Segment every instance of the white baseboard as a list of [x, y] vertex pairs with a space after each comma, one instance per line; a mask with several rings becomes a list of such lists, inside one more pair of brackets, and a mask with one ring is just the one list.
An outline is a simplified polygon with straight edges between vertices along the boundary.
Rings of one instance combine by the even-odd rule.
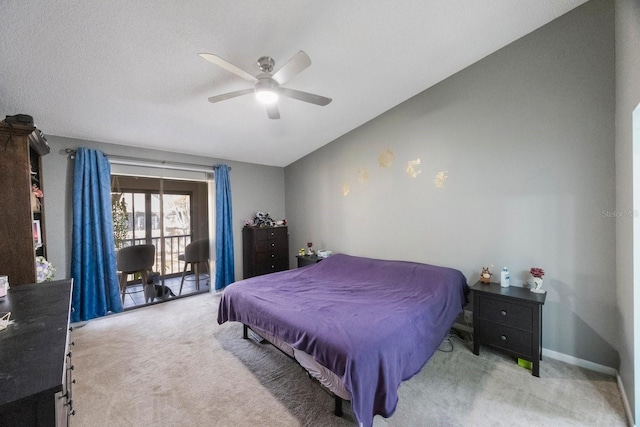
[[616, 369], [589, 361], [555, 351], [544, 348], [543, 347], [542, 352], [543, 357], [547, 357], [567, 363], [573, 365], [594, 371], [603, 373], [614, 377], [618, 375], [618, 373]]
[[616, 377], [618, 387], [620, 391], [627, 418], [628, 426], [635, 427], [635, 425], [631, 409], [627, 395], [618, 371], [616, 369], [572, 356], [567, 355], [559, 352], [543, 348], [542, 353], [543, 357], [547, 357], [587, 369]]
[[630, 405], [627, 396], [623, 383], [619, 374], [617, 374], [616, 377], [618, 386], [621, 393], [622, 398], [625, 411], [627, 418], [628, 425], [631, 427], [635, 427], [635, 425]]

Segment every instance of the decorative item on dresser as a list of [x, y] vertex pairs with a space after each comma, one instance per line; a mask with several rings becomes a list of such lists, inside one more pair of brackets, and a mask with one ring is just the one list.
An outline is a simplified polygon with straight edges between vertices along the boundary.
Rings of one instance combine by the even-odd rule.
[[243, 275], [244, 279], [265, 274], [281, 271], [289, 269], [288, 230], [287, 226], [273, 227], [263, 227], [245, 226], [243, 229]]
[[530, 283], [532, 286], [530, 289], [531, 292], [538, 293], [545, 293], [545, 290], [541, 289], [543, 281], [543, 277], [545, 274], [544, 269], [537, 267], [532, 267], [530, 270], [530, 277], [531, 275]]
[[25, 284], [9, 289], [6, 298], [0, 299], [0, 312], [11, 312], [12, 321], [5, 330], [0, 331], [0, 365], [2, 369], [2, 385], [0, 389], [0, 427], [15, 427], [69, 426], [69, 416], [74, 414], [72, 398], [73, 368], [71, 357], [69, 334], [70, 306], [73, 284], [71, 279], [36, 284]]
[[[45, 233], [44, 208], [45, 208], [40, 156], [47, 154], [50, 149], [42, 133], [31, 124], [19, 119], [26, 115], [10, 116], [0, 123], [0, 144], [2, 148], [0, 155], [0, 198], [4, 208], [0, 212], [0, 274], [7, 275], [11, 285], [17, 285], [36, 282], [36, 255], [46, 257], [46, 243], [42, 237]], [[34, 228], [37, 224], [39, 234], [34, 237]]]
[[503, 351], [515, 357], [524, 359], [532, 363], [532, 374], [539, 378], [539, 368], [542, 357], [541, 349], [542, 337], [542, 306], [545, 302], [546, 294], [535, 294], [524, 288], [512, 286], [503, 288], [499, 283], [492, 283], [486, 284], [479, 281], [469, 289], [471, 289], [473, 300], [474, 354], [479, 355], [480, 345], [487, 345]]

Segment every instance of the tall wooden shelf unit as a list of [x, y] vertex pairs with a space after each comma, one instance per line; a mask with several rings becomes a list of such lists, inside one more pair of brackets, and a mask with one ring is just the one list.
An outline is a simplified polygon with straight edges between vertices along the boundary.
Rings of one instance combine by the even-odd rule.
[[[8, 275], [10, 285], [36, 283], [36, 272], [35, 261], [36, 253], [46, 256], [44, 241], [44, 203], [36, 210], [32, 204], [32, 184], [37, 184], [38, 188], [43, 189], [41, 170], [41, 156], [47, 154], [50, 149], [40, 131], [33, 126], [0, 122], [0, 198], [2, 205], [0, 212], [0, 275]], [[39, 220], [40, 235], [44, 244], [37, 248], [34, 238], [34, 220]]]

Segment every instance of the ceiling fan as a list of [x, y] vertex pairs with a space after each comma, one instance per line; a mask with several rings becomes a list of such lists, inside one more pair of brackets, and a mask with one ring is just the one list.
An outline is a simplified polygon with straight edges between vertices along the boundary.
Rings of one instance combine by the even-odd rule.
[[279, 119], [280, 115], [276, 103], [280, 95], [321, 106], [329, 104], [333, 99], [293, 89], [281, 87], [281, 85], [287, 82], [311, 65], [311, 61], [308, 55], [303, 51], [299, 51], [283, 66], [273, 74], [275, 62], [271, 57], [265, 56], [259, 58], [257, 63], [261, 73], [255, 76], [214, 54], [204, 53], [198, 55], [204, 59], [221, 67], [226, 70], [255, 84], [253, 88], [245, 89], [214, 96], [207, 99], [213, 103], [252, 93], [255, 93], [257, 99], [265, 105], [269, 119]]

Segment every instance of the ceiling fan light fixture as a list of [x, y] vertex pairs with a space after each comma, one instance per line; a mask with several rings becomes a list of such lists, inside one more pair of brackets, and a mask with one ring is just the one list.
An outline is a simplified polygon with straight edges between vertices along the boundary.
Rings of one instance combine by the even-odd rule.
[[266, 104], [272, 104], [278, 101], [278, 95], [274, 89], [270, 88], [256, 88], [256, 97], [261, 103]]
[[278, 93], [277, 89], [278, 85], [267, 75], [260, 75], [256, 84], [255, 89], [256, 98], [263, 104], [272, 104], [278, 101]]
[[216, 55], [207, 53], [198, 54], [204, 59], [238, 76], [255, 84], [254, 88], [249, 88], [209, 97], [208, 102], [215, 103], [255, 92], [256, 100], [265, 105], [269, 119], [279, 119], [280, 115], [276, 104], [281, 96], [321, 106], [328, 105], [333, 99], [318, 95], [284, 87], [281, 86], [303, 71], [311, 65], [311, 61], [307, 54], [301, 50], [292, 57], [287, 63], [274, 73], [275, 60], [266, 56], [259, 58], [258, 63], [261, 73], [255, 76]]

